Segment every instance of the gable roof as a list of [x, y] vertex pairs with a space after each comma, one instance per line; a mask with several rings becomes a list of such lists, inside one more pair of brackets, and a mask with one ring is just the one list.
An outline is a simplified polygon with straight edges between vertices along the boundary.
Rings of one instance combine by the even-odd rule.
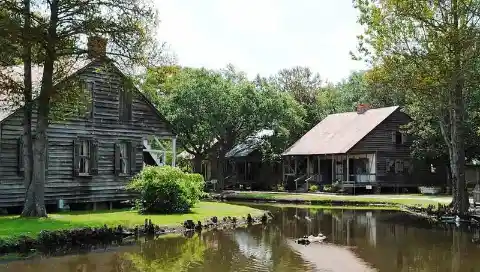
[[240, 143], [235, 146], [229, 151], [227, 152], [225, 156], [226, 158], [233, 157], [238, 157], [236, 158], [244, 157], [249, 155], [254, 151], [258, 149], [263, 143], [265, 139], [273, 135], [274, 131], [268, 129], [264, 129], [259, 131], [253, 135], [249, 137], [244, 141]]
[[[63, 78], [58, 80], [56, 85], [68, 79], [78, 75], [93, 65], [100, 62], [106, 63], [110, 64], [121, 77], [128, 78], [113, 62], [110, 58], [104, 58], [102, 59], [96, 59], [92, 60], [90, 59], [74, 60], [70, 62], [67, 62], [62, 65], [62, 71], [64, 74]], [[0, 123], [3, 121], [15, 112], [23, 107], [23, 105], [14, 105], [6, 99], [5, 95], [0, 95]], [[166, 123], [167, 128], [175, 135], [176, 134], [171, 123], [166, 119], [146, 96], [135, 86], [133, 86], [137, 94], [139, 94], [141, 99], [150, 106], [159, 119]], [[41, 85], [41, 81], [43, 73], [43, 67], [40, 66], [32, 67], [32, 87], [37, 94]], [[17, 81], [22, 83], [23, 73], [23, 65], [11, 67], [4, 72], [10, 73], [11, 77]]]
[[383, 108], [371, 109], [362, 114], [355, 112], [350, 112], [334, 114], [329, 115], [307, 133], [294, 144], [285, 151], [282, 155], [312, 155], [335, 154], [342, 154], [346, 153], [356, 144], [366, 136], [400, 107], [397, 106]]

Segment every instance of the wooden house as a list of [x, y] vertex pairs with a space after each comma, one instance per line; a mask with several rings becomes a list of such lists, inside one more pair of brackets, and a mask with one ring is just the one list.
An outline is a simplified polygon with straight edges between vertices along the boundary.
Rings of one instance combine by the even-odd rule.
[[308, 183], [327, 184], [337, 183], [343, 188], [350, 190], [357, 188], [368, 190], [384, 188], [412, 188], [424, 183], [443, 183], [446, 175], [431, 173], [430, 168], [424, 163], [412, 160], [410, 154], [411, 139], [402, 132], [402, 126], [410, 122], [411, 118], [400, 110], [399, 106], [372, 109], [367, 105], [359, 105], [356, 112], [348, 112], [329, 115], [284, 152], [283, 181], [295, 181], [297, 190], [300, 184], [305, 184], [307, 189]]
[[[58, 86], [70, 80], [75, 80], [85, 85], [85, 89], [90, 97], [88, 114], [73, 117], [60, 121], [53, 120], [47, 131], [48, 142], [45, 193], [45, 201], [47, 205], [82, 203], [111, 203], [129, 199], [129, 194], [123, 189], [127, 182], [147, 164], [162, 165], [162, 156], [170, 147], [160, 150], [151, 150], [150, 142], [166, 138], [172, 144], [171, 149], [175, 156], [176, 137], [169, 124], [149, 100], [129, 82], [127, 78], [105, 54], [106, 41], [96, 37], [98, 43], [104, 46], [90, 51], [88, 60], [80, 67], [72, 66], [72, 72], [56, 85]], [[0, 208], [23, 206], [25, 191], [23, 182], [22, 129], [23, 107], [0, 113]], [[33, 115], [33, 129], [36, 122], [36, 111]], [[175, 158], [171, 164], [175, 165]]]
[[278, 165], [272, 162], [268, 162], [263, 159], [263, 154], [261, 148], [262, 144], [269, 137], [273, 135], [273, 130], [264, 129], [247, 138], [246, 140], [234, 146], [231, 150], [227, 152], [226, 157], [228, 161], [227, 174], [227, 179], [226, 183], [227, 187], [236, 188], [250, 188], [253, 190], [271, 190], [274, 185], [281, 179], [281, 165]]

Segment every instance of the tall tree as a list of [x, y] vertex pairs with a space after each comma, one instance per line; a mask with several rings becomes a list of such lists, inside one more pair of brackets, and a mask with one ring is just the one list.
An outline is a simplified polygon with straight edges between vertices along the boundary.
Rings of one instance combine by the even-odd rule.
[[323, 83], [319, 74], [313, 72], [309, 67], [296, 66], [291, 68], [281, 70], [275, 75], [269, 79], [270, 84], [276, 86], [279, 90], [290, 93], [295, 99], [298, 102], [305, 108], [307, 116], [306, 117], [306, 129], [309, 129], [320, 120], [318, 120], [316, 105], [317, 97], [321, 89]]
[[480, 2], [473, 0], [449, 0], [441, 1], [419, 0], [354, 0], [355, 6], [360, 12], [359, 21], [366, 29], [364, 35], [360, 35], [360, 52], [375, 66], [384, 66], [386, 72], [401, 76], [401, 86], [410, 91], [409, 96], [416, 100], [420, 110], [434, 114], [440, 126], [444, 140], [449, 152], [449, 158], [454, 190], [452, 206], [460, 215], [468, 211], [469, 203], [465, 183], [465, 98], [478, 84], [478, 74], [475, 68], [479, 66], [479, 23], [477, 11], [480, 7]]
[[[216, 137], [212, 126], [215, 122], [213, 114], [213, 110], [216, 102], [214, 99], [216, 95], [222, 92], [223, 81], [219, 74], [205, 69], [184, 68], [164, 80], [162, 72], [159, 78], [153, 79], [154, 75], [150, 75], [151, 79], [148, 85], [144, 85], [143, 91], [148, 91], [153, 89], [162, 90], [154, 93], [154, 101], [158, 102], [156, 105], [173, 125], [180, 143], [185, 150], [194, 156], [194, 171], [201, 174], [201, 163], [213, 150]], [[157, 86], [150, 84], [156, 82]], [[169, 94], [164, 97], [163, 94]]]
[[[86, 37], [91, 36], [104, 37], [109, 41], [107, 56], [124, 68], [134, 68], [149, 61], [162, 59], [158, 55], [163, 52], [153, 35], [157, 22], [156, 13], [151, 2], [140, 0], [133, 1], [129, 0], [70, 0], [66, 1], [54, 0], [38, 0], [36, 5], [30, 5], [29, 1], [22, 2], [10, 0], [0, 3], [0, 11], [6, 10], [16, 12], [24, 19], [24, 27], [20, 32], [10, 31], [4, 34], [15, 36], [15, 33], [24, 33], [23, 37], [31, 43], [21, 47], [23, 52], [21, 58], [25, 64], [25, 84], [29, 81], [28, 63], [33, 59], [29, 48], [40, 48], [39, 59], [43, 67], [43, 72], [41, 84], [37, 99], [37, 120], [32, 140], [33, 153], [32, 178], [26, 186], [26, 199], [22, 216], [46, 216], [44, 201], [46, 138], [46, 131], [53, 115], [59, 99], [62, 95], [56, 95], [66, 90], [55, 88], [57, 82], [65, 76], [64, 66], [66, 61], [79, 58], [83, 58], [89, 53], [85, 45]], [[32, 17], [39, 31], [32, 31], [29, 27]], [[63, 84], [62, 88], [71, 88], [76, 90], [77, 84]], [[25, 94], [30, 91], [30, 85], [26, 84], [24, 90]], [[31, 39], [36, 32], [39, 39]], [[32, 119], [25, 116], [25, 120]]]

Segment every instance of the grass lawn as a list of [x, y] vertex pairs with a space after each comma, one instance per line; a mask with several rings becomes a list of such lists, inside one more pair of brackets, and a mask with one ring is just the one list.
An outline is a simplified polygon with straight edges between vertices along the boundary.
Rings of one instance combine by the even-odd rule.
[[247, 198], [252, 198], [260, 200], [290, 200], [319, 201], [342, 201], [347, 203], [350, 202], [365, 202], [366, 204], [373, 203], [385, 203], [409, 205], [418, 205], [427, 206], [431, 204], [436, 206], [438, 203], [447, 204], [451, 201], [451, 197], [441, 196], [406, 195], [344, 195], [322, 194], [300, 193], [280, 193], [258, 192], [240, 192], [235, 195], [229, 196], [229, 199], [235, 200], [235, 199], [239, 200]]
[[26, 219], [15, 216], [0, 216], [0, 238], [10, 238], [22, 235], [35, 236], [42, 230], [51, 230], [70, 229], [80, 227], [99, 227], [105, 224], [110, 227], [121, 225], [128, 226], [140, 225], [144, 223], [145, 218], [151, 219], [153, 223], [162, 226], [176, 226], [188, 219], [204, 221], [202, 220], [216, 216], [220, 218], [227, 216], [245, 216], [249, 213], [253, 215], [258, 215], [262, 213], [260, 210], [244, 206], [212, 202], [200, 202], [189, 214], [161, 215], [140, 215], [135, 211], [127, 210], [95, 211], [69, 212], [54, 214], [50, 214], [48, 219]]
[[[400, 207], [396, 206], [377, 206], [379, 207], [373, 206], [350, 206], [346, 205], [338, 206], [316, 205], [300, 204], [293, 204], [273, 203], [269, 203], [266, 205], [270, 206], [282, 208], [293, 208], [317, 210], [319, 209], [324, 210], [369, 210], [367, 211], [376, 210], [386, 210], [397, 211], [401, 210]], [[253, 204], [248, 204], [254, 207], [257, 205], [261, 206], [266, 204], [262, 204], [252, 203]]]

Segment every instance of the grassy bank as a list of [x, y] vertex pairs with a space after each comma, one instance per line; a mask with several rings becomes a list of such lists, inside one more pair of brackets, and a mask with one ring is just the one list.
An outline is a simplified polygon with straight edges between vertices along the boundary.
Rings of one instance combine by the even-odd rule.
[[126, 226], [132, 226], [144, 224], [145, 217], [151, 219], [153, 224], [164, 226], [176, 226], [189, 219], [202, 221], [211, 217], [216, 216], [220, 218], [228, 216], [236, 217], [245, 216], [249, 213], [253, 215], [258, 215], [262, 213], [260, 210], [244, 206], [223, 203], [207, 202], [200, 202], [189, 214], [161, 215], [140, 215], [136, 211], [126, 210], [98, 211], [69, 212], [54, 214], [50, 214], [48, 219], [26, 219], [15, 216], [0, 216], [0, 238], [6, 239], [21, 236], [19, 235], [36, 236], [41, 230], [60, 230], [77, 228], [82, 227], [100, 227], [106, 224], [108, 227], [115, 227], [119, 225]]
[[230, 201], [273, 201], [283, 203], [291, 203], [310, 204], [326, 206], [339, 205], [345, 206], [374, 205], [385, 205], [398, 206], [403, 205], [412, 206], [417, 205], [425, 207], [429, 205], [448, 204], [451, 200], [451, 198], [446, 196], [434, 196], [412, 195], [345, 195], [323, 194], [299, 193], [285, 193], [263, 192], [240, 192], [233, 194], [224, 196], [224, 198]]

